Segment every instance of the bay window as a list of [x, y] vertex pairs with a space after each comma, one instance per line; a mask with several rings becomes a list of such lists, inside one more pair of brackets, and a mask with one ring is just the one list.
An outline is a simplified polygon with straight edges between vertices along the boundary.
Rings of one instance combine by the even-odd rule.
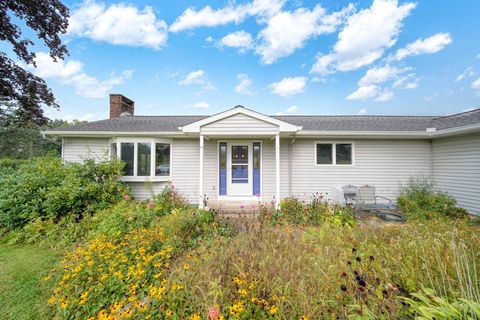
[[150, 178], [149, 180], [164, 180], [171, 176], [170, 162], [171, 164], [171, 141], [162, 139], [147, 139], [125, 138], [117, 138], [111, 144], [111, 154], [112, 158], [116, 157], [124, 162], [125, 164], [122, 180], [133, 181], [141, 181]]
[[315, 142], [315, 165], [336, 165], [340, 166], [345, 165], [354, 165], [354, 144], [351, 142]]

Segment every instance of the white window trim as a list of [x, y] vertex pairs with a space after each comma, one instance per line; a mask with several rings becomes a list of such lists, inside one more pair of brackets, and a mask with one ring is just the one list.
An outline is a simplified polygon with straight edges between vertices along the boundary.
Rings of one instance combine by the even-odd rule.
[[[172, 166], [173, 146], [172, 139], [150, 138], [145, 138], [124, 137], [120, 138], [115, 138], [110, 140], [110, 153], [111, 151], [111, 145], [116, 144], [117, 149], [117, 153], [116, 155], [118, 159], [121, 159], [121, 143], [134, 143], [134, 161], [133, 176], [123, 176], [119, 178], [120, 181], [129, 182], [157, 182], [170, 181], [172, 178]], [[156, 176], [155, 173], [155, 143], [164, 143], [170, 145], [170, 170], [168, 176]], [[150, 143], [150, 153], [151, 161], [150, 176], [138, 176], [138, 143]]]
[[[353, 141], [315, 141], [314, 144], [314, 165], [320, 167], [354, 167], [355, 165], [355, 142]], [[338, 144], [351, 144], [352, 146], [352, 163], [350, 164], [337, 164], [336, 161], [336, 145]], [[317, 145], [320, 144], [331, 144], [332, 146], [332, 164], [318, 164], [317, 161]]]

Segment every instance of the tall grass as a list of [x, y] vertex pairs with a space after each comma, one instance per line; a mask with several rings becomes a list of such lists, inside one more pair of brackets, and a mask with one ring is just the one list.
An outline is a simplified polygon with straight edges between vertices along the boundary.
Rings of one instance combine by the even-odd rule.
[[201, 310], [207, 310], [214, 305], [229, 306], [237, 300], [232, 280], [236, 275], [247, 273], [259, 281], [258, 296], [264, 298], [281, 297], [278, 314], [286, 320], [306, 316], [313, 318], [361, 316], [379, 318], [395, 318], [409, 313], [408, 308], [401, 303], [400, 296], [409, 296], [427, 286], [447, 299], [464, 299], [479, 302], [479, 272], [477, 264], [480, 259], [480, 238], [479, 233], [463, 225], [436, 221], [422, 224], [409, 224], [402, 227], [389, 227], [378, 229], [360, 226], [353, 229], [324, 225], [320, 227], [303, 229], [287, 227], [274, 228], [258, 226], [238, 235], [230, 241], [198, 249], [177, 263], [179, 267], [186, 263], [192, 266], [187, 270], [175, 267], [170, 279], [184, 282], [191, 291], [185, 297], [185, 303]]

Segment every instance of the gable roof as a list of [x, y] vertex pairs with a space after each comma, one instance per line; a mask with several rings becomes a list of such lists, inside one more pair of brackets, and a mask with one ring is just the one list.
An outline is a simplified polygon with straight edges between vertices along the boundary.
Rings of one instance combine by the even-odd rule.
[[[436, 128], [436, 131], [480, 125], [480, 109], [470, 111], [447, 116], [399, 116], [365, 115], [325, 116], [312, 115], [264, 116], [277, 121], [298, 127], [302, 127], [302, 132], [376, 132], [380, 133], [397, 132], [410, 132], [417, 133], [426, 132], [428, 128]], [[42, 133], [53, 135], [91, 133], [137, 133], [165, 133], [182, 134], [182, 129], [194, 123], [206, 123], [214, 116], [200, 116], [191, 115], [187, 116], [128, 116], [85, 123], [63, 128], [55, 128]]]
[[193, 133], [200, 132], [201, 127], [218, 121], [224, 119], [240, 114], [245, 115], [254, 119], [268, 123], [278, 126], [280, 132], [296, 132], [302, 129], [303, 127], [292, 124], [291, 122], [287, 122], [274, 117], [269, 116], [241, 106], [237, 106], [233, 108], [213, 115], [197, 121], [187, 125], [182, 128], [182, 131], [186, 133]]

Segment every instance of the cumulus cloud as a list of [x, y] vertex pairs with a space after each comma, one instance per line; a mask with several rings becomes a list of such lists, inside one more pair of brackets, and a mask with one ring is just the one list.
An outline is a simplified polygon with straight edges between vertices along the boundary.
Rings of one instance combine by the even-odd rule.
[[256, 48], [256, 52], [261, 56], [261, 61], [266, 64], [270, 64], [281, 58], [289, 55], [299, 48], [303, 47], [308, 39], [323, 34], [334, 32], [337, 28], [344, 20], [347, 15], [353, 10], [353, 4], [340, 11], [331, 14], [327, 14], [325, 9], [318, 4], [311, 10], [300, 8], [292, 12], [284, 11], [280, 11], [269, 19], [266, 26], [259, 34], [259, 44]]
[[382, 102], [391, 100], [394, 96], [393, 92], [381, 86], [388, 82], [395, 81], [392, 86], [393, 88], [402, 89], [413, 89], [417, 87], [417, 83], [419, 79], [411, 79], [415, 77], [415, 72], [405, 76], [400, 76], [411, 69], [410, 67], [400, 68], [392, 66], [387, 64], [383, 66], [370, 68], [358, 82], [358, 86], [357, 90], [348, 96], [346, 100], [373, 100]]
[[457, 82], [461, 81], [467, 77], [470, 77], [475, 75], [474, 68], [470, 66], [463, 72], [456, 77], [455, 82]]
[[404, 48], [399, 49], [396, 53], [394, 57], [398, 61], [410, 56], [415, 56], [425, 54], [430, 54], [438, 52], [443, 49], [453, 41], [449, 33], [440, 33], [425, 39], [419, 39], [409, 44]]
[[152, 48], [158, 50], [167, 43], [167, 26], [166, 22], [157, 18], [152, 7], [146, 6], [142, 11], [133, 5], [120, 3], [107, 6], [105, 3], [88, 0], [72, 11], [69, 21], [68, 34], [84, 37], [117, 45], [137, 46]]
[[298, 106], [296, 105], [294, 105], [282, 111], [276, 113], [277, 116], [280, 116], [288, 114], [293, 114], [298, 112]]
[[348, 71], [357, 69], [370, 64], [383, 56], [385, 50], [393, 46], [396, 42], [399, 34], [403, 25], [403, 21], [409, 14], [416, 4], [409, 2], [399, 5], [397, 0], [374, 0], [371, 7], [362, 10], [348, 17], [346, 25], [339, 34], [337, 43], [334, 46], [332, 52], [326, 55], [318, 55], [317, 60], [311, 71], [315, 73], [325, 74], [340, 71]]
[[300, 93], [305, 91], [307, 79], [306, 77], [286, 77], [279, 81], [280, 82], [275, 82], [269, 85], [269, 89], [271, 90], [271, 93], [275, 94], [281, 97], [289, 97]]
[[214, 9], [208, 5], [199, 10], [193, 7], [187, 8], [174, 22], [170, 27], [170, 32], [177, 32], [202, 27], [211, 27], [235, 23], [237, 24], [243, 21], [250, 16], [256, 16], [261, 20], [270, 16], [281, 10], [285, 1], [286, 0], [255, 0], [250, 3], [238, 5], [233, 3], [229, 3], [224, 7], [220, 9]]
[[367, 86], [360, 86], [356, 91], [349, 95], [346, 99], [349, 100], [358, 100], [363, 101], [368, 100], [372, 100], [380, 102], [385, 102], [390, 100], [394, 97], [394, 93], [387, 89], [383, 89], [379, 86], [375, 85], [369, 85]]
[[413, 89], [417, 88], [420, 78], [417, 78], [415, 73], [411, 73], [397, 79], [393, 84], [392, 87], [398, 89]]
[[188, 73], [185, 77], [185, 78], [179, 81], [179, 84], [183, 86], [192, 85], [197, 85], [206, 90], [214, 90], [216, 89], [215, 85], [211, 82], [207, 76], [205, 71], [203, 70], [198, 70]]
[[236, 92], [243, 95], [253, 95], [252, 85], [252, 81], [251, 80], [248, 76], [247, 74], [237, 74], [237, 78], [239, 81], [238, 85], [235, 88], [235, 92]]
[[365, 115], [367, 113], [367, 109], [364, 108], [360, 109], [357, 113], [357, 115]]
[[206, 102], [198, 102], [191, 105], [192, 108], [201, 109], [207, 109], [211, 106]]
[[402, 72], [406, 71], [406, 69], [401, 69], [388, 65], [381, 67], [377, 67], [369, 69], [363, 77], [359, 80], [358, 84], [361, 86], [365, 86], [373, 84], [380, 84], [392, 79]]
[[76, 93], [82, 96], [92, 98], [100, 98], [105, 97], [110, 90], [117, 85], [121, 84], [132, 76], [133, 70], [126, 70], [117, 75], [113, 74], [110, 78], [101, 81], [94, 77], [87, 74], [83, 71], [83, 66], [81, 62], [74, 60], [65, 61], [59, 60], [56, 62], [50, 57], [48, 53], [42, 52], [38, 52], [35, 59], [36, 65], [34, 72], [37, 76], [47, 79], [50, 78], [57, 80], [62, 83], [73, 86], [75, 89]]
[[478, 79], [471, 84], [471, 86], [473, 89], [480, 90], [480, 78]]
[[219, 41], [218, 45], [222, 47], [230, 47], [238, 49], [240, 52], [244, 52], [247, 50], [251, 49], [253, 45], [253, 39], [251, 34], [247, 32], [243, 31], [239, 31], [228, 34]]

